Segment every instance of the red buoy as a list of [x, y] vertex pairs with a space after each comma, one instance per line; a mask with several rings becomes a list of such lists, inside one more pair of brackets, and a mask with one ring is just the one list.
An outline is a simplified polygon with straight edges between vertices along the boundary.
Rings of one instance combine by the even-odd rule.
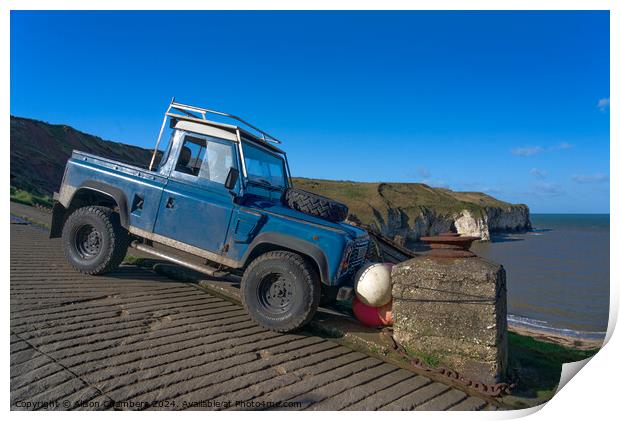
[[354, 297], [352, 303], [353, 312], [356, 318], [363, 324], [370, 327], [379, 327], [393, 324], [392, 323], [392, 315], [391, 311], [392, 303], [391, 301], [387, 304], [381, 307], [372, 307], [363, 303], [356, 297]]

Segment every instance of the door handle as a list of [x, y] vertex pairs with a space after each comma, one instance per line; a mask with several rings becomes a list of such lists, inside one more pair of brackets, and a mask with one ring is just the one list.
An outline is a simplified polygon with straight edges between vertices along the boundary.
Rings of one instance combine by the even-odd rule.
[[174, 199], [173, 197], [169, 197], [166, 203], [166, 208], [170, 209], [174, 207]]

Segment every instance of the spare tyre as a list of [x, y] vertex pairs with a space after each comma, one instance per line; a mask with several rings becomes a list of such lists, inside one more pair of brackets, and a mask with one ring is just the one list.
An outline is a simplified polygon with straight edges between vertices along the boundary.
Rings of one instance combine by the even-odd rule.
[[303, 190], [292, 188], [288, 188], [283, 195], [283, 200], [286, 205], [291, 208], [332, 222], [339, 222], [343, 221], [347, 218], [348, 212], [347, 206], [343, 204], [326, 197]]

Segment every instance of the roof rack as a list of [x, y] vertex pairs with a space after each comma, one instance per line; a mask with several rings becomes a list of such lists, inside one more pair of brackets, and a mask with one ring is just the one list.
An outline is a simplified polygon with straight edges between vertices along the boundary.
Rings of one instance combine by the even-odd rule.
[[281, 141], [262, 130], [239, 117], [219, 111], [183, 104], [175, 102], [175, 97], [173, 97], [164, 117], [151, 161], [148, 169], [151, 170], [156, 156], [166, 123], [167, 117], [175, 118], [180, 116], [171, 112], [177, 111], [189, 117], [192, 121], [201, 122], [223, 126], [227, 126], [231, 128], [237, 128], [236, 126], [228, 125], [218, 122], [207, 120], [207, 114], [212, 114], [229, 118], [235, 120], [257, 132], [261, 135], [258, 138], [265, 142], [269, 142], [281, 145]]
[[[237, 121], [258, 132], [261, 136], [262, 140], [272, 142], [280, 145], [282, 142], [276, 138], [270, 135], [266, 132], [253, 125], [239, 117], [219, 111], [182, 104], [175, 102], [175, 98], [173, 97], [167, 112], [168, 114], [173, 110], [177, 110], [190, 117], [200, 119], [206, 122], [210, 122], [206, 117], [207, 114], [213, 114], [229, 118]], [[199, 116], [195, 114], [193, 114], [198, 112]]]

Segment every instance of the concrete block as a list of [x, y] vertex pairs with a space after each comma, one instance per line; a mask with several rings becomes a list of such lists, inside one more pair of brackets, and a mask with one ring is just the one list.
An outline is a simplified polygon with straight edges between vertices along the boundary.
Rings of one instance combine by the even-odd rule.
[[457, 259], [438, 259], [427, 257], [420, 257], [403, 262], [392, 269], [393, 297], [394, 338], [411, 352], [423, 355], [434, 355], [444, 364], [475, 380], [491, 383], [501, 381], [505, 373], [507, 358], [507, 332], [506, 277], [503, 266], [478, 257]]

